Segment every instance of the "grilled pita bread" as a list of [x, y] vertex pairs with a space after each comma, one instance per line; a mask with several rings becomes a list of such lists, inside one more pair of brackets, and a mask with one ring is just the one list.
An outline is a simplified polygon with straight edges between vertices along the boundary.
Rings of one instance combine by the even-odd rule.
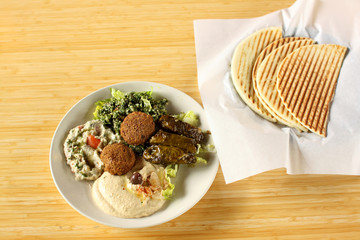
[[281, 27], [272, 27], [260, 30], [252, 34], [245, 39], [239, 43], [235, 50], [231, 63], [231, 74], [232, 80], [236, 90], [244, 102], [254, 111], [261, 116], [270, 121], [276, 122], [276, 120], [266, 109], [261, 103], [258, 99], [253, 88], [252, 79], [252, 70], [256, 60], [258, 56], [265, 47], [272, 42], [278, 39], [282, 38], [282, 31]]
[[337, 80], [340, 70], [347, 48], [342, 46], [331, 44], [322, 44], [320, 45], [312, 45], [299, 48], [284, 58], [279, 68], [277, 79], [276, 87], [283, 103], [295, 118], [311, 131], [321, 136], [326, 137], [328, 117], [330, 108], [330, 104], [334, 96]]
[[295, 119], [282, 102], [280, 97], [276, 88], [277, 75], [277, 71], [283, 59], [289, 54], [300, 47], [313, 44], [315, 42], [309, 38], [307, 39], [303, 38], [304, 40], [293, 41], [277, 48], [269, 53], [263, 60], [259, 66], [257, 70], [257, 74], [255, 78], [253, 78], [255, 91], [259, 99], [270, 113], [281, 123], [288, 126], [293, 127], [301, 131], [308, 131], [300, 122]]

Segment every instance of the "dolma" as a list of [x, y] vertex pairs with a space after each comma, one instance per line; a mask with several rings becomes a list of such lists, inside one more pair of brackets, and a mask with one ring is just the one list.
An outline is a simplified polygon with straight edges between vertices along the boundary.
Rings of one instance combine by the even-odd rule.
[[195, 139], [196, 143], [200, 143], [204, 141], [205, 137], [205, 135], [200, 128], [194, 126], [169, 115], [164, 115], [160, 117], [159, 122], [161, 127], [163, 128], [187, 137]]
[[196, 162], [196, 158], [193, 154], [187, 153], [183, 150], [180, 148], [172, 146], [158, 145], [151, 145], [150, 147], [146, 148], [143, 154], [143, 157], [145, 160], [155, 164], [162, 164], [166, 165], [171, 164], [191, 164]]
[[197, 150], [196, 143], [194, 139], [184, 136], [177, 134], [171, 133], [161, 130], [159, 130], [155, 135], [151, 137], [150, 142], [151, 145], [157, 145], [155, 144], [161, 145], [172, 146], [180, 148], [186, 152], [191, 153], [195, 153]]

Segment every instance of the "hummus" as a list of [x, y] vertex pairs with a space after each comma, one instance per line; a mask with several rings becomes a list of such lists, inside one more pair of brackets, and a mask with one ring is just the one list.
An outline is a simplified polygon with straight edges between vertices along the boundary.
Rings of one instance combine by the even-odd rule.
[[[133, 169], [126, 174], [120, 176], [112, 175], [108, 172], [104, 172], [101, 177], [95, 181], [92, 187], [92, 192], [93, 198], [97, 206], [106, 213], [117, 217], [126, 218], [137, 218], [151, 215], [160, 209], [166, 201], [162, 195], [163, 190], [167, 188], [169, 184], [165, 176], [165, 169], [162, 167], [142, 160], [137, 162]], [[142, 182], [139, 184], [132, 184], [131, 179], [134, 173], [139, 173], [142, 177]]]
[[[97, 120], [93, 120], [87, 122], [72, 129], [71, 129], [64, 143], [64, 152], [66, 157], [67, 163], [75, 174], [75, 180], [95, 180], [103, 173], [104, 165], [100, 159], [100, 154], [102, 150], [106, 145], [120, 141], [119, 135], [115, 135], [109, 128], [105, 128], [101, 121]], [[93, 143], [89, 145], [89, 136], [96, 140], [96, 148]]]

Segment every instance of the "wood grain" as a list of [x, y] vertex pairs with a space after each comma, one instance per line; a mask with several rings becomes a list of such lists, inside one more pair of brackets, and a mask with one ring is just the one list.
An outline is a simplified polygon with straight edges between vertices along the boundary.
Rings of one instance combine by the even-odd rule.
[[260, 174], [238, 182], [226, 185], [220, 168], [212, 186], [203, 199], [193, 208], [178, 218], [158, 226], [142, 229], [121, 229], [104, 226], [88, 219], [71, 208], [60, 195], [53, 182], [49, 168], [49, 149], [53, 133], [60, 120], [72, 105], [93, 91], [111, 84], [129, 81], [152, 81], [169, 85], [185, 92], [201, 103], [198, 87], [193, 30], [193, 20], [207, 18], [246, 18], [260, 16], [291, 5], [294, 0], [283, 0], [195, 1], [124, 1], [69, 1], [65, 0], [25, 1], [0, 1], [0, 105], [1, 109], [0, 126], [0, 154], [1, 158], [0, 177], [0, 239], [94, 239], [98, 238], [123, 239], [360, 239], [360, 178], [356, 176], [314, 175], [286, 175], [284, 168]]

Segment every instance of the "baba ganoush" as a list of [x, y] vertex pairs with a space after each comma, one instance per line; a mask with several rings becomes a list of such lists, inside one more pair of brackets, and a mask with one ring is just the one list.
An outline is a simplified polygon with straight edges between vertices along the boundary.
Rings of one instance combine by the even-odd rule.
[[100, 153], [105, 146], [112, 143], [120, 142], [120, 137], [112, 132], [109, 128], [105, 128], [101, 121], [97, 120], [91, 120], [70, 130], [68, 135], [64, 143], [64, 151], [67, 162], [75, 176], [75, 180], [95, 180], [103, 173], [104, 165], [100, 158]]
[[[95, 181], [92, 187], [92, 192], [93, 198], [97, 206], [106, 213], [117, 217], [126, 218], [137, 218], [151, 215], [160, 209], [164, 204], [166, 200], [163, 195], [163, 191], [167, 189], [171, 183], [168, 182], [164, 168], [160, 165], [152, 164], [142, 159], [136, 163], [136, 164], [131, 171], [124, 175], [119, 176], [104, 172], [101, 177]], [[136, 178], [134, 181], [134, 175]]]

